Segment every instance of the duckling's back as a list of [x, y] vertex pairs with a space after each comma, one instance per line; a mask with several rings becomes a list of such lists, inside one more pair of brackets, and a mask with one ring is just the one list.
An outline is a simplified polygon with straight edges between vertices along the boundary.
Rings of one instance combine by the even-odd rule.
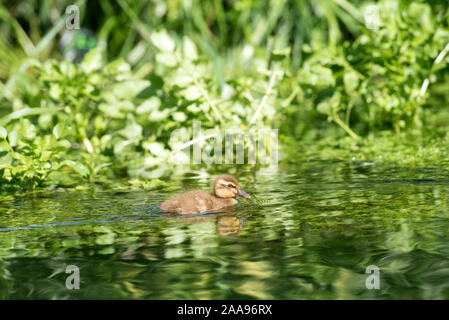
[[165, 211], [172, 212], [176, 212], [180, 214], [187, 214], [202, 213], [214, 209], [213, 195], [207, 192], [200, 190], [192, 190], [183, 193], [165, 201], [161, 203], [160, 208]]

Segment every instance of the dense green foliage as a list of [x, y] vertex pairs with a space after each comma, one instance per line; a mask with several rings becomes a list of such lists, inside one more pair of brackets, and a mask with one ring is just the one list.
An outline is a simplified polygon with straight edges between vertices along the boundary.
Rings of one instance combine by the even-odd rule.
[[[67, 61], [58, 46], [59, 37], [65, 32], [65, 8], [69, 3], [47, 0], [42, 8], [39, 1], [6, 2], [0, 6], [0, 175], [0, 189], [33, 188], [44, 183], [58, 182], [58, 174], [74, 172], [91, 181], [117, 177], [159, 178], [177, 168], [168, 162], [173, 148], [169, 139], [173, 130], [183, 130], [190, 139], [193, 120], [200, 120], [204, 129], [247, 129], [252, 126], [278, 128], [284, 145], [303, 150], [302, 140], [314, 146], [318, 138], [325, 142], [327, 148], [345, 148], [354, 151], [384, 130], [389, 135], [403, 131], [420, 136], [433, 129], [425, 112], [437, 114], [435, 123], [445, 129], [443, 109], [449, 96], [448, 58], [449, 28], [449, 9], [447, 1], [415, 2], [396, 0], [379, 0], [379, 26], [366, 28], [364, 14], [368, 1], [348, 2], [344, 0], [252, 2], [248, 0], [200, 2], [196, 1], [120, 1], [77, 2], [81, 10], [81, 26], [95, 32], [98, 45], [86, 55], [80, 65]], [[334, 143], [346, 135], [351, 142]], [[445, 138], [445, 130], [437, 129], [441, 137]]]

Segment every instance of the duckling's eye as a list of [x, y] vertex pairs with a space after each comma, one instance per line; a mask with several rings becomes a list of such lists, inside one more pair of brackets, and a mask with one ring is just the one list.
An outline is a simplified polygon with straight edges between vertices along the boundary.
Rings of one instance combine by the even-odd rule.
[[231, 184], [227, 184], [229, 185], [226, 187], [233, 188], [235, 187]]

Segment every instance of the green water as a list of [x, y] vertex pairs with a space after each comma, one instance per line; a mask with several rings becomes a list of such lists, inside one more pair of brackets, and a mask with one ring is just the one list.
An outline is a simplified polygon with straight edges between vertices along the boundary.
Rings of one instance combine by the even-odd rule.
[[[241, 200], [237, 206], [219, 213], [185, 217], [164, 214], [156, 207], [162, 200], [184, 189], [196, 188], [209, 189], [213, 176], [198, 172], [172, 179], [167, 186], [148, 191], [90, 186], [86, 189], [71, 191], [59, 188], [27, 194], [2, 195], [0, 206], [0, 299], [445, 299], [449, 298], [449, 178], [443, 165], [412, 169], [368, 163], [324, 162], [306, 162], [293, 165], [282, 165], [275, 171], [243, 167], [227, 171], [238, 178], [243, 189], [257, 198], [258, 202]], [[80, 290], [68, 290], [65, 285], [67, 265], [77, 265], [80, 271]], [[380, 290], [368, 290], [364, 284], [368, 276], [365, 271], [370, 264], [380, 268]]]

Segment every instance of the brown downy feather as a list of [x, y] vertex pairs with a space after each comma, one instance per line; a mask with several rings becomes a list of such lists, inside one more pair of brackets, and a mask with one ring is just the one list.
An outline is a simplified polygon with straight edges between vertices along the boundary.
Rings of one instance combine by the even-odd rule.
[[239, 185], [236, 179], [229, 175], [221, 175], [215, 179], [213, 186], [214, 193], [212, 194], [208, 192], [200, 190], [195, 190], [187, 191], [163, 202], [160, 206], [161, 209], [168, 212], [176, 212], [180, 214], [194, 214], [212, 211], [216, 211], [228, 206], [234, 205], [238, 202], [234, 197], [239, 194]]

